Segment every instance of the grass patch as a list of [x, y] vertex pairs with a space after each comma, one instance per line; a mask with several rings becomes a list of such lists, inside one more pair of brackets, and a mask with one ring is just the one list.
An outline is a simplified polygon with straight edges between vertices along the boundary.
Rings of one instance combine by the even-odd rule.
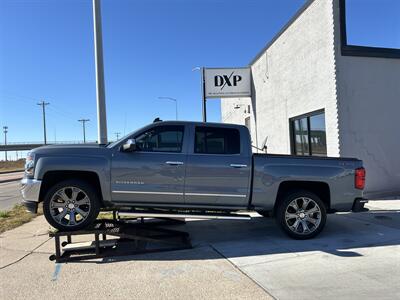
[[29, 212], [27, 212], [25, 207], [21, 204], [16, 204], [14, 208], [8, 211], [1, 211], [0, 214], [0, 233], [2, 233], [8, 230], [10, 230], [22, 225], [30, 221], [38, 215], [42, 214], [42, 210], [40, 206], [37, 213], [39, 214], [33, 214]]
[[12, 161], [0, 161], [0, 172], [11, 171], [21, 170], [22, 171], [24, 170], [25, 160], [26, 159], [18, 159], [20, 160]]
[[1, 218], [5, 218], [9, 217], [9, 212], [7, 211], [0, 211], [0, 220]]

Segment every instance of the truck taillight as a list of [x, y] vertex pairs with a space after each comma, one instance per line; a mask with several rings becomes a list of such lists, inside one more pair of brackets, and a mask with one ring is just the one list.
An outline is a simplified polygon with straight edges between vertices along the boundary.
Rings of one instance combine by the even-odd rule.
[[357, 168], [355, 171], [355, 188], [360, 189], [364, 189], [365, 185], [365, 180], [366, 172], [364, 168], [362, 166], [361, 168]]

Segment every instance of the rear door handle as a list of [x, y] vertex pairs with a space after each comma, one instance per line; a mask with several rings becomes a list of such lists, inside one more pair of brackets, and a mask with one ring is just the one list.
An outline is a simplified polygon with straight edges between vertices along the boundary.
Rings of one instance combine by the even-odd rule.
[[230, 164], [230, 167], [237, 168], [245, 168], [248, 166], [244, 164]]
[[169, 165], [174, 166], [182, 165], [185, 163], [178, 161], [166, 161], [165, 163]]

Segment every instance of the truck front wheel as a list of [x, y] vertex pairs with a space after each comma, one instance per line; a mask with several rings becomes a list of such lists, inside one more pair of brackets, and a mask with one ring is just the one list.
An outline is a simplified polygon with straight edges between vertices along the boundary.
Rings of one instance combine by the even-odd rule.
[[325, 225], [327, 216], [325, 204], [321, 201], [319, 197], [313, 193], [306, 191], [299, 191], [288, 194], [283, 200], [278, 207], [276, 215], [276, 219], [278, 223], [284, 231], [287, 234], [291, 237], [297, 239], [306, 239], [313, 238], [321, 232]]
[[100, 208], [99, 200], [95, 189], [89, 184], [84, 181], [78, 180], [67, 180], [58, 183], [51, 187], [46, 194], [43, 205], [43, 209], [46, 220], [54, 227], [62, 231], [71, 231], [83, 229], [93, 222], [98, 216]]

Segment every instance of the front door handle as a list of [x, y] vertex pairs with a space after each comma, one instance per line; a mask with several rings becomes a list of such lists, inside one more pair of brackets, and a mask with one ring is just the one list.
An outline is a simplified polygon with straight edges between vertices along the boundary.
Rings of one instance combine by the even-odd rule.
[[182, 165], [185, 163], [178, 161], [166, 161], [165, 163], [169, 165], [174, 166]]
[[237, 168], [245, 168], [248, 166], [244, 164], [230, 164], [230, 167]]

